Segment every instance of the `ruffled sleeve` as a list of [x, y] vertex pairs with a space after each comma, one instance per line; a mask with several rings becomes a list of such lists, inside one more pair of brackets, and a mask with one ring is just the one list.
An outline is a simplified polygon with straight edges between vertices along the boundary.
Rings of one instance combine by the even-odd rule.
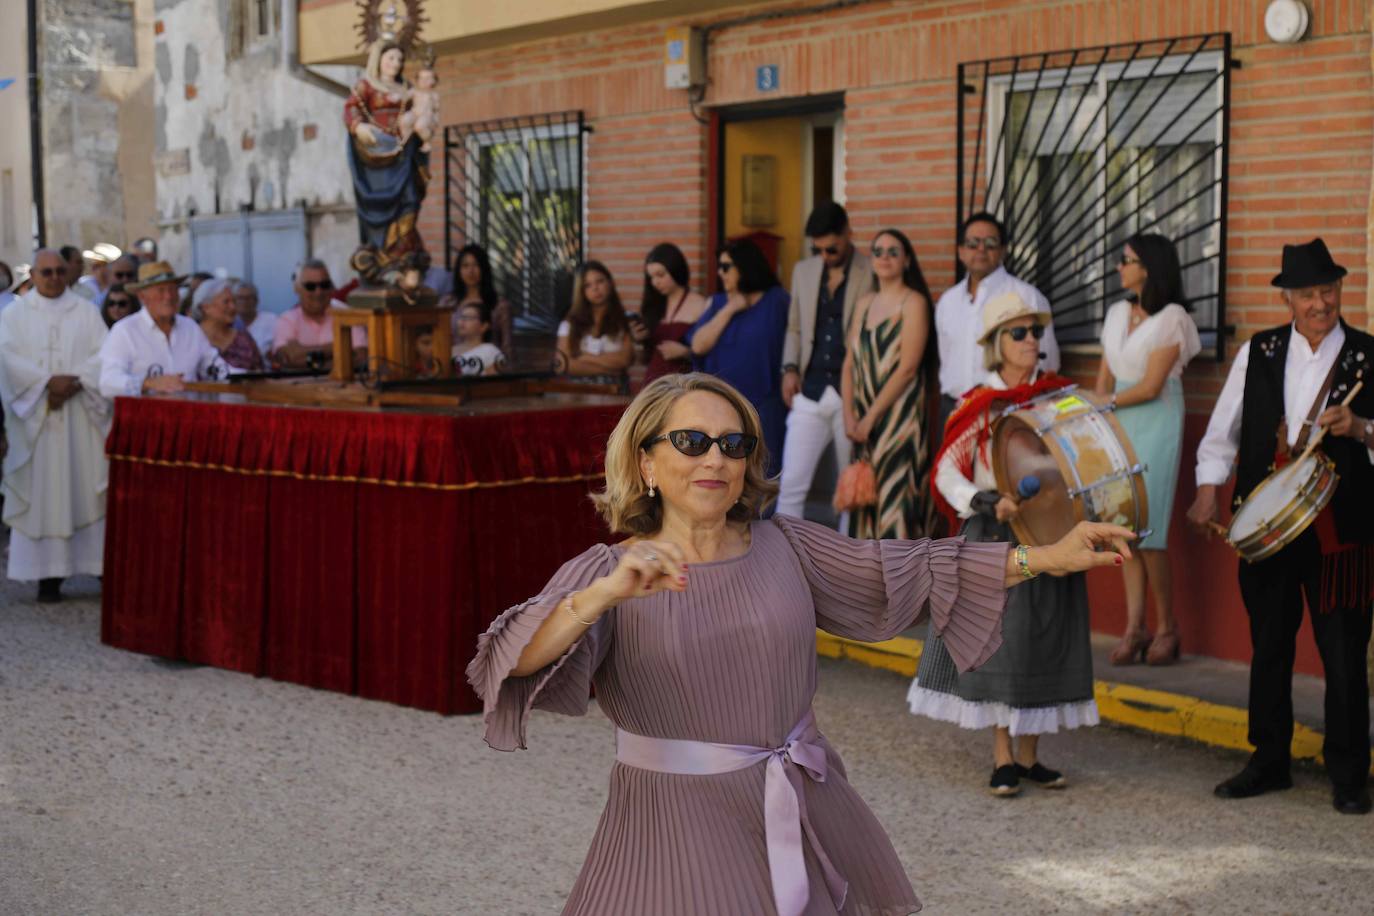
[[1171, 375], [1180, 375], [1186, 366], [1201, 350], [1200, 336], [1196, 324], [1191, 316], [1180, 304], [1169, 304], [1162, 312], [1159, 332], [1154, 341], [1154, 349], [1175, 345], [1179, 346], [1179, 355], [1171, 371]]
[[1002, 644], [1001, 626], [1006, 594], [1004, 582], [1007, 545], [1003, 543], [968, 543], [963, 538], [907, 540], [854, 540], [824, 526], [779, 515], [774, 520], [788, 540], [799, 559], [813, 597], [818, 627], [839, 636], [870, 642], [892, 638], [929, 616], [935, 633], [942, 637], [959, 670], [966, 671], [984, 664]]
[[557, 660], [534, 674], [522, 677], [511, 676], [512, 669], [540, 626], [568, 594], [583, 588], [615, 567], [614, 555], [607, 545], [597, 545], [563, 565], [539, 595], [502, 613], [479, 639], [477, 654], [465, 670], [469, 682], [484, 704], [485, 741], [494, 749], [509, 751], [526, 748], [526, 723], [532, 708], [568, 715], [584, 715], [587, 708], [592, 678], [609, 650], [612, 608]]

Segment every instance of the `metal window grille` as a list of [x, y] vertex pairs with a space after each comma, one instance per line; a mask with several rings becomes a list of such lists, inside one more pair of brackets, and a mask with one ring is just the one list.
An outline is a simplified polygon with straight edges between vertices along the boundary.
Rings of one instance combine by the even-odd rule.
[[1066, 342], [1097, 342], [1105, 310], [1123, 295], [1116, 269], [1125, 239], [1138, 232], [1160, 232], [1175, 241], [1183, 271], [1184, 288], [1204, 342], [1223, 360], [1229, 112], [1230, 35], [1225, 33], [1045, 53], [958, 65], [958, 214], [961, 219], [982, 209], [996, 214], [1008, 226], [1007, 269], [1041, 289], [1053, 306], [1057, 337]]
[[584, 201], [584, 136], [587, 129], [580, 111], [539, 116], [496, 120], [446, 127], [445, 132], [446, 169], [445, 264], [457, 274], [456, 254], [466, 243], [477, 242], [487, 250], [498, 292], [511, 304], [516, 331], [552, 333], [570, 304], [573, 274], [582, 260], [585, 234]]

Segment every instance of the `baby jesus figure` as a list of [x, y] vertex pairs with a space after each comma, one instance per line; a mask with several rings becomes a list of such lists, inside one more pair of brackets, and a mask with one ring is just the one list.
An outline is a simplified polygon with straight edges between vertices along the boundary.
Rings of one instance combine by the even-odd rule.
[[420, 151], [428, 153], [431, 148], [429, 143], [439, 126], [439, 98], [437, 90], [437, 75], [432, 67], [422, 67], [416, 74], [414, 87], [410, 93], [410, 102], [408, 108], [400, 115], [401, 139], [404, 144], [412, 134], [419, 136], [421, 142]]

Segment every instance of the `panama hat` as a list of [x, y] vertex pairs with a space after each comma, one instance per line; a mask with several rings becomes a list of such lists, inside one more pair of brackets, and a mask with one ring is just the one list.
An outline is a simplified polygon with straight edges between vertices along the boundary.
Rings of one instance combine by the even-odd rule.
[[1008, 291], [992, 297], [985, 303], [982, 313], [983, 329], [978, 341], [981, 345], [987, 343], [1001, 326], [1010, 321], [1024, 317], [1032, 317], [1037, 324], [1044, 326], [1049, 324], [1052, 316], [1046, 312], [1040, 311], [1024, 301], [1016, 292]]
[[164, 260], [140, 265], [138, 271], [138, 278], [136, 282], [126, 284], [125, 289], [132, 291], [138, 291], [157, 285], [168, 283], [179, 284], [186, 279], [185, 275], [177, 275], [169, 263]]

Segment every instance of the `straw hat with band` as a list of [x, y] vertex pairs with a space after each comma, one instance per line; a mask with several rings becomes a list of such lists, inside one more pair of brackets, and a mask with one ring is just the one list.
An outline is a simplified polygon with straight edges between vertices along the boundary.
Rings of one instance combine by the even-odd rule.
[[992, 297], [985, 303], [982, 311], [983, 329], [977, 342], [987, 344], [1001, 326], [1010, 321], [1024, 317], [1031, 317], [1039, 326], [1047, 326], [1053, 318], [1048, 312], [1038, 310], [1024, 301], [1016, 292], [1008, 291]]
[[166, 283], [179, 284], [185, 280], [187, 276], [176, 274], [170, 264], [165, 260], [139, 265], [137, 282], [125, 283], [126, 290], [135, 292]]

